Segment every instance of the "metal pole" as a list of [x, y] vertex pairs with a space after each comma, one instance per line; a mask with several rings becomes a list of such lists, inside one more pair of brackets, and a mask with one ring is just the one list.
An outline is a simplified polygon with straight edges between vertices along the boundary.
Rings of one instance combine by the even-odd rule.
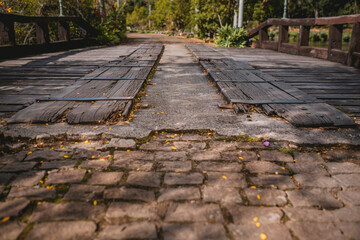
[[286, 18], [287, 16], [287, 0], [284, 0], [284, 7], [283, 14], [283, 18]]
[[238, 26], [239, 28], [243, 27], [243, 10], [244, 0], [239, 0], [239, 11]]
[[63, 0], [59, 0], [59, 4], [60, 16], [63, 16]]

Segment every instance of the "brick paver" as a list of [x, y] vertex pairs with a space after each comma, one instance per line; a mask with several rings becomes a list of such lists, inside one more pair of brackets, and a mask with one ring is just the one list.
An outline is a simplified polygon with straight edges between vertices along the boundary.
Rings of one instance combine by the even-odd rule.
[[155, 136], [148, 142], [118, 138], [105, 141], [96, 141], [88, 147], [83, 143], [80, 148], [63, 147], [64, 151], [55, 151], [49, 148], [30, 149], [17, 153], [10, 153], [0, 158], [0, 239], [91, 239], [183, 239], [188, 240], [217, 239], [269, 239], [286, 240], [359, 239], [360, 205], [360, 164], [344, 150], [317, 151], [309, 148], [285, 151], [275, 146], [286, 146], [282, 143], [272, 143], [272, 147], [265, 147], [262, 142], [237, 142], [214, 136], [191, 133], [164, 133]]

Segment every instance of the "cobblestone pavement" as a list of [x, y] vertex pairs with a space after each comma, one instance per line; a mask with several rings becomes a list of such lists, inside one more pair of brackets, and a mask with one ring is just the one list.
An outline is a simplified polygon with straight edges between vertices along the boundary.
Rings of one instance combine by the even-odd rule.
[[347, 239], [360, 240], [360, 151], [335, 147], [318, 147], [297, 146], [283, 142], [271, 142], [267, 148], [264, 139], [251, 139], [245, 136], [225, 139], [210, 132], [184, 133], [177, 132], [155, 132], [145, 139], [113, 139], [103, 140], [82, 138], [58, 142], [25, 142], [18, 140], [7, 144], [8, 154], [0, 158], [0, 190], [1, 194], [0, 211], [0, 239], [187, 239], [271, 239], [280, 240]]

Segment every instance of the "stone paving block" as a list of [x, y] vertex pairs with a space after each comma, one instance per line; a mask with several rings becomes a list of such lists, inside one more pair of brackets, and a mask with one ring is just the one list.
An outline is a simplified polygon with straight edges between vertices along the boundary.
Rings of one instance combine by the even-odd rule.
[[160, 195], [158, 199], [158, 202], [166, 201], [170, 201], [191, 200], [200, 200], [201, 197], [199, 188], [195, 187], [180, 187], [176, 188], [172, 188], [162, 189], [160, 191]]
[[75, 184], [70, 187], [69, 191], [65, 194], [64, 199], [65, 200], [72, 200], [89, 201], [95, 199], [100, 199], [106, 187], [102, 186], [84, 185]]
[[360, 240], [360, 223], [336, 223], [336, 225], [341, 231], [346, 238], [352, 240]]
[[153, 161], [154, 159], [154, 155], [153, 153], [137, 151], [124, 152], [126, 151], [121, 152], [117, 151], [116, 153], [115, 151], [114, 158], [116, 160], [123, 160], [121, 161], [129, 160], [136, 161], [134, 160], [149, 161]]
[[279, 208], [273, 207], [264, 207], [262, 208], [250, 206], [243, 206], [235, 204], [229, 204], [225, 206], [231, 215], [235, 224], [239, 224], [243, 225], [250, 224], [255, 224], [254, 218], [257, 218], [260, 223], [263, 224], [280, 223], [281, 218], [283, 217], [283, 213]]
[[360, 190], [352, 190], [354, 191], [349, 190], [347, 191], [342, 191], [338, 192], [338, 197], [339, 197], [341, 201], [345, 203], [345, 205], [350, 206], [360, 206]]
[[172, 144], [166, 144], [162, 142], [153, 141], [155, 142], [151, 142], [144, 144], [142, 144], [139, 149], [145, 151], [173, 151], [175, 150], [171, 148], [174, 147]]
[[322, 155], [323, 158], [330, 161], [343, 161], [345, 162], [350, 161], [357, 162], [358, 164], [360, 157], [360, 151], [358, 150], [335, 150], [331, 151], [328, 151], [326, 154]]
[[104, 216], [105, 212], [105, 207], [101, 205], [97, 205], [95, 206], [89, 203], [78, 202], [62, 203], [46, 203], [48, 202], [37, 205], [37, 206], [30, 218], [30, 222], [40, 222], [66, 220], [99, 220]]
[[86, 170], [83, 170], [77, 169], [75, 170], [65, 170], [57, 172], [50, 172], [48, 176], [48, 180], [45, 182], [48, 184], [53, 184], [72, 183], [80, 183], [84, 177], [86, 172]]
[[255, 205], [276, 206], [283, 206], [287, 204], [286, 196], [285, 192], [281, 191], [282, 190], [268, 189], [245, 189], [245, 193], [249, 201], [250, 205]]
[[16, 179], [9, 184], [12, 186], [33, 186], [38, 184], [41, 179], [45, 176], [45, 171], [28, 171], [30, 172], [25, 172], [16, 177]]
[[317, 188], [330, 189], [339, 188], [340, 186], [335, 179], [331, 178], [331, 177], [313, 174], [297, 174], [293, 176], [296, 182], [300, 184], [302, 188]]
[[180, 162], [174, 161], [161, 161], [163, 162], [159, 162], [157, 167], [158, 171], [164, 171], [183, 172], [187, 172], [191, 170], [192, 166], [192, 165], [191, 161], [178, 161]]
[[326, 211], [314, 209], [294, 208], [284, 208], [283, 210], [288, 217], [289, 217], [291, 221], [302, 222], [327, 222], [325, 223], [334, 222], [335, 218], [331, 211]]
[[289, 176], [273, 175], [259, 175], [256, 177], [250, 177], [251, 182], [255, 185], [259, 187], [266, 187], [277, 188], [281, 190], [290, 189], [296, 188], [296, 186], [293, 182]]
[[9, 193], [8, 198], [8, 199], [15, 198], [27, 198], [31, 200], [36, 200], [53, 199], [57, 196], [56, 195], [55, 189], [40, 188], [26, 187], [12, 187]]
[[7, 216], [11, 216], [15, 217], [18, 216], [21, 211], [27, 207], [30, 203], [30, 201], [25, 199], [16, 199], [14, 200], [8, 200], [4, 202], [0, 202], [0, 218], [6, 217]]
[[208, 222], [212, 223], [219, 222], [224, 222], [220, 207], [216, 204], [201, 204], [179, 203], [172, 203], [169, 207], [165, 217], [165, 222]]
[[262, 142], [236, 142], [237, 148], [246, 150], [257, 149], [266, 149], [267, 147], [266, 148]]
[[15, 221], [13, 222], [8, 222], [0, 223], [0, 239], [3, 240], [13, 240], [18, 239], [18, 237], [25, 228], [26, 226], [26, 224], [21, 222]]
[[298, 164], [299, 163], [307, 162], [320, 164], [324, 163], [324, 161], [322, 157], [316, 153], [309, 152], [311, 153], [294, 152], [294, 158]]
[[235, 188], [226, 187], [218, 186], [204, 186], [203, 189], [203, 200], [206, 202], [219, 202], [224, 204], [227, 203], [242, 203], [242, 199], [239, 193], [239, 190]]
[[92, 169], [101, 170], [107, 168], [110, 164], [110, 160], [102, 159], [100, 160], [86, 160], [82, 162], [79, 166], [79, 168], [88, 168]]
[[109, 207], [106, 213], [106, 218], [114, 219], [121, 218], [128, 218], [152, 220], [159, 220], [159, 216], [157, 214], [157, 210], [155, 204], [139, 204], [135, 203], [117, 202], [112, 202]]
[[193, 185], [202, 184], [203, 182], [204, 177], [203, 176], [201, 173], [166, 173], [164, 179], [164, 184], [169, 185]]
[[198, 169], [201, 171], [209, 171], [228, 172], [239, 172], [242, 170], [242, 166], [241, 164], [237, 162], [231, 163], [227, 163], [209, 162], [202, 162], [195, 168]]
[[360, 207], [358, 206], [354, 206], [356, 207], [346, 207], [334, 210], [332, 212], [336, 218], [337, 221], [346, 222], [360, 222]]
[[236, 144], [233, 142], [229, 142], [215, 141], [211, 141], [209, 145], [210, 145], [210, 150], [213, 151], [223, 152], [224, 151], [232, 151], [237, 150]]
[[196, 161], [217, 161], [221, 160], [221, 157], [219, 152], [211, 151], [203, 151], [199, 152], [196, 152], [191, 154], [191, 160]]
[[357, 188], [358, 190], [360, 187], [360, 174], [342, 174], [338, 175], [334, 175], [333, 178], [337, 180], [341, 186], [345, 189]]
[[81, 148], [75, 148], [73, 152], [72, 159], [76, 159], [77, 160], [82, 159], [80, 160], [91, 159], [108, 158], [109, 156], [109, 152], [102, 152], [94, 150]]
[[75, 160], [66, 160], [64, 161], [48, 161], [41, 164], [40, 169], [50, 170], [51, 169], [68, 169], [72, 168], [76, 165], [77, 161]]
[[69, 155], [69, 152], [58, 151], [48, 150], [37, 150], [39, 151], [35, 151], [27, 156], [25, 160], [26, 161], [50, 161], [59, 160], [63, 160], [65, 155]]
[[132, 188], [128, 188], [122, 187], [120, 188], [114, 188], [106, 189], [104, 192], [104, 198], [106, 199], [110, 199], [131, 200], [136, 200], [148, 202], [156, 200], [155, 199], [155, 197], [154, 192], [140, 189]]
[[312, 190], [308, 190], [288, 191], [286, 192], [290, 201], [293, 205], [295, 207], [318, 207], [327, 209], [328, 208], [338, 208], [342, 207], [342, 204], [337, 200], [328, 192], [324, 190], [320, 189], [314, 189]]
[[258, 157], [256, 153], [257, 152], [249, 152], [238, 151], [234, 152], [221, 152], [221, 159], [227, 161], [244, 161], [242, 162], [249, 161], [255, 161], [259, 158]]
[[96, 224], [91, 221], [71, 221], [69, 222], [47, 222], [39, 224], [35, 224], [31, 231], [30, 231], [25, 239], [28, 240], [32, 240], [45, 239], [49, 240], [70, 239], [90, 239], [94, 234], [96, 230]]
[[11, 173], [0, 173], [0, 185], [6, 185], [15, 174]]
[[204, 150], [206, 146], [206, 143], [202, 142], [192, 142], [185, 141], [181, 142], [174, 142], [174, 146], [176, 147], [178, 151], [182, 151], [193, 152]]
[[156, 229], [155, 224], [146, 222], [139, 222], [137, 223], [132, 223], [120, 225], [108, 225], [104, 226], [103, 230], [98, 235], [97, 239], [105, 240], [126, 239], [157, 239], [157, 233]]
[[290, 168], [294, 173], [299, 174], [303, 173], [316, 175], [320, 175], [329, 176], [329, 174], [326, 169], [322, 166], [318, 164], [310, 162], [298, 162], [294, 163], [288, 163], [286, 164], [288, 168]]
[[288, 174], [288, 170], [287, 169], [275, 164], [275, 163], [264, 161], [257, 161], [253, 162], [247, 162], [245, 163], [246, 169], [250, 171], [250, 173], [270, 173], [277, 174], [275, 173], [282, 174]]
[[344, 235], [340, 232], [340, 230], [333, 225], [327, 223], [309, 222], [297, 222], [291, 221], [286, 223], [286, 226], [291, 229], [295, 236], [302, 240], [326, 239], [331, 239], [344, 240], [346, 239]]
[[350, 174], [355, 173], [359, 174], [360, 172], [360, 167], [356, 164], [348, 162], [341, 163], [335, 162], [329, 162], [325, 164], [324, 164], [328, 170], [330, 174], [334, 175], [337, 174]]
[[130, 172], [130, 173], [127, 179], [126, 183], [130, 185], [140, 186], [147, 187], [158, 187], [160, 186], [160, 182], [161, 174], [153, 172]]
[[187, 159], [187, 157], [186, 152], [155, 152], [155, 160], [160, 161], [186, 161]]
[[123, 173], [121, 172], [94, 172], [93, 174], [87, 182], [88, 184], [97, 185], [115, 185], [119, 183], [123, 175]]
[[253, 224], [241, 225], [230, 224], [229, 227], [229, 231], [230, 231], [232, 235], [234, 240], [244, 240], [242, 239], [251, 240], [255, 240], [264, 239], [260, 237], [264, 233], [266, 237], [265, 239], [274, 240], [292, 240], [292, 238], [289, 231], [284, 225], [280, 224], [268, 224], [262, 225], [259, 227], [255, 226], [255, 221]]
[[145, 171], [149, 171], [151, 170], [153, 166], [153, 162], [148, 161], [130, 160], [115, 160], [113, 164], [112, 163], [111, 168], [117, 170], [117, 169], [126, 170], [132, 170]]
[[203, 141], [210, 140], [213, 138], [209, 135], [202, 135], [191, 133], [183, 133], [185, 134], [180, 134], [180, 139], [183, 141]]
[[122, 148], [131, 149], [135, 149], [136, 145], [136, 142], [132, 139], [128, 139], [112, 138], [109, 143], [103, 146], [102, 149], [111, 148], [119, 149]]
[[28, 161], [30, 162], [15, 162], [11, 163], [0, 169], [0, 172], [19, 172], [28, 171], [32, 169], [37, 163], [36, 162], [32, 162]]
[[247, 187], [247, 183], [243, 174], [239, 173], [228, 173], [230, 172], [224, 173], [213, 172], [209, 172], [207, 173], [208, 179], [208, 185], [215, 186], [232, 187], [236, 187], [243, 188]]
[[260, 159], [263, 161], [269, 161], [286, 162], [293, 162], [293, 158], [291, 155], [277, 151], [276, 150], [274, 151], [260, 151]]
[[20, 153], [6, 155], [1, 157], [0, 158], [0, 163], [1, 165], [5, 165], [10, 163], [23, 161], [24, 160], [26, 156], [26, 152], [18, 152]]
[[227, 240], [226, 233], [223, 225], [215, 223], [213, 224], [201, 224], [165, 224], [162, 228], [163, 235], [165, 240], [198, 240], [202, 239], [211, 240]]

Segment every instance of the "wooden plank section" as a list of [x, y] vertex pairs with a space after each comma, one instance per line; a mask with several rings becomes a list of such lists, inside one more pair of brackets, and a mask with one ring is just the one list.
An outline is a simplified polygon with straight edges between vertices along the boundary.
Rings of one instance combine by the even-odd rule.
[[[355, 125], [354, 121], [344, 113], [336, 109], [325, 103], [318, 102], [317, 98], [302, 91], [282, 81], [271, 75], [253, 68], [247, 62], [241, 61], [236, 61], [226, 58], [213, 49], [211, 54], [205, 54], [208, 56], [218, 54], [218, 56], [214, 59], [199, 58], [200, 63], [214, 81], [229, 102], [234, 102], [235, 111], [245, 111], [252, 108], [247, 104], [235, 103], [241, 100], [248, 100], [247, 103], [256, 102], [255, 106], [261, 106], [261, 110], [268, 115], [273, 113], [285, 119], [297, 127], [316, 127], [323, 126], [350, 127]], [[205, 49], [210, 52], [211, 48], [203, 48], [195, 46], [187, 46], [196, 56], [202, 56]], [[279, 72], [285, 76], [297, 73], [287, 72]], [[349, 95], [348, 98], [358, 98], [358, 94]], [[277, 101], [283, 103], [269, 103], [272, 101]], [[311, 101], [320, 103], [301, 103]], [[335, 97], [335, 93], [330, 97]], [[261, 104], [266, 102], [268, 104]], [[289, 102], [289, 104], [284, 103]], [[292, 103], [297, 102], [297, 104]]]
[[[110, 121], [115, 121], [121, 117], [126, 117], [130, 112], [133, 102], [129, 100], [124, 100], [86, 101], [82, 99], [121, 97], [130, 97], [134, 99], [137, 95], [151, 72], [162, 51], [163, 45], [156, 45], [144, 45], [133, 51], [130, 55], [109, 61], [92, 72], [79, 79], [73, 84], [50, 96], [56, 98], [69, 98], [69, 101], [58, 101], [38, 102], [18, 112], [10, 119], [9, 123], [30, 122], [49, 122], [66, 121], [71, 124], [84, 123], [102, 123]], [[119, 67], [115, 65], [121, 65], [126, 67]], [[132, 80], [121, 80], [123, 79], [134, 79]], [[79, 99], [79, 101], [74, 101], [74, 99]]]

